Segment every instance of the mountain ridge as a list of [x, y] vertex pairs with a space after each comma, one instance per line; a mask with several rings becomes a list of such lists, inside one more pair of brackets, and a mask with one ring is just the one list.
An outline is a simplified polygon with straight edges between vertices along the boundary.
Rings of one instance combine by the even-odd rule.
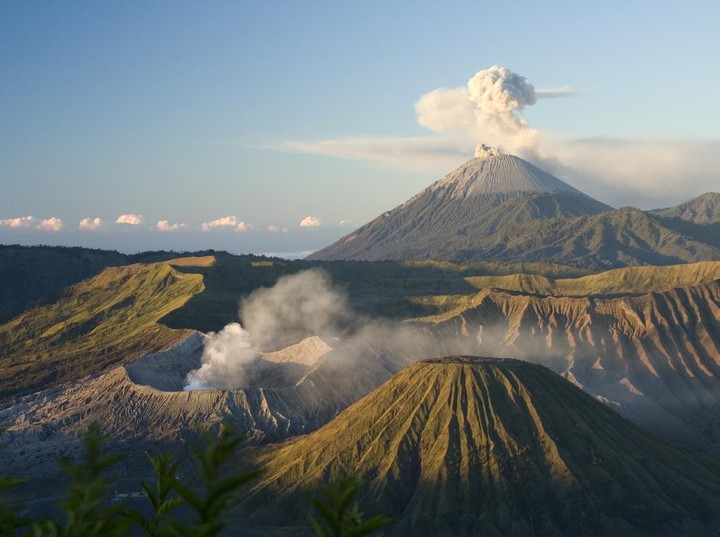
[[434, 259], [463, 263], [486, 261], [513, 262], [547, 262], [599, 269], [651, 264], [671, 264], [720, 259], [720, 239], [712, 239], [718, 233], [692, 219], [688, 220], [670, 216], [682, 210], [684, 214], [720, 212], [720, 195], [700, 197], [689, 207], [645, 212], [629, 207], [615, 209], [596, 200], [520, 158], [510, 155], [493, 155], [470, 160], [400, 205], [376, 218], [335, 242], [311, 254], [308, 260], [409, 260]]

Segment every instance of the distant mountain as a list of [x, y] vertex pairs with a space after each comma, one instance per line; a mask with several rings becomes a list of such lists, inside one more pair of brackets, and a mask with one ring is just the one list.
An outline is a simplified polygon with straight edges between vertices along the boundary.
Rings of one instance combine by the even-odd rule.
[[650, 214], [662, 221], [664, 225], [696, 240], [703, 241], [715, 247], [720, 249], [720, 194], [709, 192], [677, 206], [668, 208], [649, 211]]
[[[548, 262], [603, 269], [646, 264], [671, 264], [720, 258], [720, 239], [706, 229], [685, 221], [679, 225], [667, 216], [628, 208], [614, 210], [518, 157], [489, 152], [485, 157], [473, 159], [401, 205], [379, 217], [331, 245], [310, 255], [309, 260], [379, 260], [438, 259], [462, 263], [489, 261], [512, 262]], [[704, 221], [711, 217], [717, 200], [711, 196], [681, 210], [682, 214], [703, 215]]]
[[708, 224], [720, 224], [720, 193], [709, 192], [676, 206], [668, 208], [651, 210], [650, 213], [664, 218], [673, 219], [680, 219], [685, 221], [703, 225]]
[[510, 155], [496, 154], [490, 156], [472, 159], [403, 204], [379, 217], [332, 245], [311, 255], [308, 259], [363, 259], [367, 260], [428, 258], [437, 257], [450, 260], [461, 260], [455, 253], [477, 243], [506, 227], [531, 221], [600, 213], [612, 208], [583, 194], [574, 188], [522, 159]]
[[474, 247], [467, 241], [462, 242], [463, 248], [454, 254], [467, 262], [487, 259], [508, 262], [521, 260], [531, 262], [546, 261], [604, 269], [640, 265], [666, 265], [720, 259], [720, 248], [693, 236], [657, 217], [637, 209], [628, 207], [592, 215], [573, 218], [560, 218], [503, 228]]
[[253, 460], [263, 468], [262, 476], [245, 501], [244, 514], [267, 535], [273, 535], [273, 526], [305, 524], [307, 495], [317, 488], [319, 482], [352, 473], [366, 482], [360, 501], [362, 510], [369, 515], [381, 512], [396, 518], [385, 535], [408, 536], [468, 535], [643, 536], [674, 535], [717, 535], [720, 504], [720, 464], [710, 460], [700, 462], [652, 437], [544, 367], [513, 360], [457, 357], [420, 362], [407, 368], [318, 431], [256, 453]]

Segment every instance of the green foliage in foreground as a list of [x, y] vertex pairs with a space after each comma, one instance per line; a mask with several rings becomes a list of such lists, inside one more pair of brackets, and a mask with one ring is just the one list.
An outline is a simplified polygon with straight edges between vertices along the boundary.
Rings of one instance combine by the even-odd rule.
[[341, 478], [335, 485], [325, 485], [321, 487], [321, 493], [324, 497], [311, 498], [311, 502], [319, 516], [310, 515], [310, 520], [316, 532], [319, 537], [360, 537], [371, 533], [389, 524], [392, 520], [383, 516], [376, 516], [366, 521], [362, 521], [362, 514], [359, 510], [358, 504], [353, 502], [361, 487], [361, 483], [353, 477]]
[[[166, 452], [148, 456], [155, 476], [152, 482], [141, 482], [153, 512], [149, 517], [123, 504], [108, 504], [109, 492], [115, 481], [108, 472], [124, 456], [117, 453], [106, 453], [104, 449], [107, 439], [99, 423], [93, 423], [83, 436], [84, 456], [78, 464], [64, 458], [59, 461], [72, 480], [63, 500], [58, 503], [63, 513], [61, 517], [21, 518], [16, 506], [9, 505], [0, 495], [0, 536], [62, 537], [109, 537], [145, 534], [150, 537], [214, 537], [230, 524], [226, 511], [239, 497], [241, 487], [259, 474], [257, 470], [234, 473], [227, 465], [244, 439], [224, 424], [219, 435], [215, 436], [206, 431], [201, 433], [203, 443], [192, 452], [202, 487], [192, 487], [180, 480], [177, 473], [182, 463]], [[310, 500], [320, 517], [309, 516], [318, 537], [360, 537], [369, 535], [388, 524], [391, 520], [377, 516], [365, 522], [354, 499], [361, 487], [360, 481], [346, 477], [333, 486], [322, 487], [325, 498]], [[22, 483], [21, 479], [0, 477], [0, 494]], [[192, 516], [177, 517], [177, 511], [182, 505], [190, 509]]]

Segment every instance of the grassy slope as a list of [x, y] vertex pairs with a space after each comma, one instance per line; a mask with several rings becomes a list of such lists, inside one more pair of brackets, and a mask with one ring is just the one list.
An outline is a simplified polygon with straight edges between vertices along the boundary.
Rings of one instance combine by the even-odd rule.
[[551, 279], [537, 274], [518, 274], [499, 276], [469, 277], [465, 280], [478, 289], [494, 288], [533, 294], [568, 296], [585, 296], [641, 293], [662, 291], [680, 287], [685, 287], [720, 279], [720, 262], [709, 261], [685, 265], [678, 265], [658, 267], [654, 266], [632, 267], [612, 270], [577, 278], [565, 278]]
[[164, 263], [107, 268], [98, 275], [68, 288], [60, 299], [52, 304], [35, 307], [0, 326], [0, 395], [5, 396], [20, 392], [26, 392], [101, 371], [111, 365], [128, 362], [142, 355], [165, 347], [183, 337], [185, 332], [172, 330], [157, 323], [159, 319], [183, 305], [194, 295], [203, 291], [202, 275], [196, 274], [183, 274]]
[[383, 512], [400, 518], [393, 535], [504, 535], [531, 534], [531, 527], [540, 535], [669, 535], [700, 521], [696, 531], [718, 526], [715, 511], [720, 505], [720, 466], [714, 461], [702, 466], [682, 452], [654, 439], [574, 386], [544, 368], [520, 362], [422, 362], [409, 367], [316, 432], [255, 453], [256, 461], [264, 467], [263, 477], [252, 492], [246, 510], [258, 524], [301, 523], [303, 498], [321, 482], [353, 472], [366, 481], [364, 506], [368, 512]]
[[131, 255], [127, 255], [114, 251], [76, 247], [40, 246], [0, 245], [0, 323], [5, 322], [32, 306], [51, 303], [59, 299], [64, 288], [96, 275], [108, 267], [125, 265], [139, 262], [144, 263], [164, 261], [179, 257], [177, 253], [164, 251], [147, 252]]

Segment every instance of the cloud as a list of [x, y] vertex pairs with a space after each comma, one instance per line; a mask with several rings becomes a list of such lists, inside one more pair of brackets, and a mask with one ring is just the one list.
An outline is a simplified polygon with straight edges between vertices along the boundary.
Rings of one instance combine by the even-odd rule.
[[43, 220], [37, 225], [37, 229], [45, 231], [50, 231], [57, 232], [62, 230], [63, 224], [61, 219], [57, 217], [51, 217]]
[[535, 92], [537, 99], [550, 98], [563, 98], [573, 96], [578, 94], [578, 91], [574, 90], [569, 86], [562, 86], [564, 87], [554, 88], [536, 89]]
[[186, 223], [176, 223], [172, 224], [166, 220], [160, 220], [155, 224], [155, 229], [162, 232], [173, 232], [182, 229], [186, 227]]
[[533, 159], [535, 164], [569, 182], [588, 194], [616, 206], [631, 205], [646, 209], [673, 205], [705, 192], [720, 190], [720, 141], [654, 140], [628, 140], [601, 138], [565, 141], [555, 141], [548, 138], [544, 142], [538, 157]]
[[6, 226], [12, 228], [20, 228], [27, 227], [31, 226], [34, 220], [34, 216], [26, 216], [22, 217], [19, 217], [1, 220], [0, 221], [0, 226]]
[[468, 159], [476, 148], [483, 154], [482, 145], [497, 146], [526, 159], [595, 197], [616, 206], [632, 204], [644, 208], [673, 205], [704, 192], [720, 190], [720, 142], [689, 140], [626, 140], [601, 137], [577, 140], [556, 138], [530, 126], [521, 115], [523, 109], [543, 99], [569, 97], [578, 93], [569, 86], [536, 90], [528, 79], [499, 66], [477, 72], [464, 87], [435, 89], [420, 96], [415, 105], [418, 123], [438, 134], [433, 137], [350, 138], [312, 142], [288, 141], [275, 145], [274, 149], [366, 161], [382, 166], [413, 171], [447, 173]]
[[342, 228], [343, 227], [351, 225], [353, 222], [352, 220], [348, 219], [344, 219], [339, 222], [339, 224]]
[[100, 228], [102, 224], [102, 220], [98, 217], [93, 218], [87, 217], [81, 220], [78, 225], [78, 229], [89, 230], [96, 230]]
[[424, 172], [432, 171], [440, 173], [445, 172], [465, 160], [472, 154], [475, 144], [466, 137], [442, 136], [444, 137], [380, 138], [351, 138], [310, 142], [298, 141], [287, 141], [271, 146], [271, 149], [288, 152], [329, 156], [346, 159], [367, 161], [387, 167], [405, 170]]
[[321, 225], [321, 219], [317, 217], [313, 216], [308, 216], [304, 218], [299, 223], [300, 227], [320, 227]]
[[270, 233], [276, 234], [278, 233], [282, 233], [284, 234], [289, 232], [289, 229], [286, 227], [281, 227], [271, 224], [266, 227], [266, 230]]
[[239, 222], [235, 216], [227, 216], [201, 224], [201, 229], [206, 232], [213, 229], [224, 228], [233, 228], [235, 232], [241, 233], [249, 230], [252, 226], [246, 222], [240, 221]]
[[135, 225], [141, 225], [143, 218], [140, 214], [123, 214], [118, 217], [115, 222], [116, 224]]

